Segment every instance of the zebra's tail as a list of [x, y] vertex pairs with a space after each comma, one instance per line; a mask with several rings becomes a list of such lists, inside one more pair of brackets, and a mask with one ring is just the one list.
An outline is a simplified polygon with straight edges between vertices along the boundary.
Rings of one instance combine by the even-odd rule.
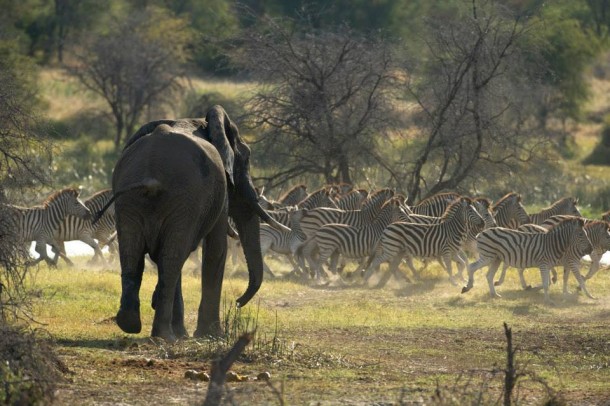
[[127, 192], [140, 189], [143, 190], [146, 196], [151, 197], [155, 196], [162, 190], [161, 183], [157, 179], [151, 178], [147, 178], [142, 181], [135, 184], [130, 185], [123, 189], [117, 192], [113, 193], [113, 195], [105, 205], [97, 212], [95, 214], [92, 219], [92, 224], [96, 224], [101, 218], [105, 212], [115, 200], [119, 196]]

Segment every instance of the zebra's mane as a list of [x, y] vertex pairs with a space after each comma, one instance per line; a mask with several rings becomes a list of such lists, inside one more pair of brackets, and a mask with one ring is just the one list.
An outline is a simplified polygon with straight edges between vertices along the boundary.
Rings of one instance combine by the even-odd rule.
[[514, 192], [510, 192], [504, 196], [497, 201], [493, 207], [493, 211], [496, 211], [504, 207], [510, 199], [515, 198], [517, 198], [518, 203], [519, 202], [521, 201], [521, 196], [518, 194]]
[[581, 227], [583, 227], [585, 223], [585, 219], [581, 217], [575, 216], [566, 215], [562, 215], [562, 217], [561, 221], [560, 221], [555, 224], [549, 226], [548, 229], [550, 231], [554, 229], [558, 229], [562, 227], [566, 227], [566, 224], [570, 224], [575, 222], [579, 223]]
[[445, 221], [444, 220], [455, 212], [460, 204], [464, 201], [468, 203], [468, 204], [472, 204], [473, 202], [472, 198], [461, 196], [451, 202], [441, 217], [440, 216], [441, 221]]
[[374, 199], [378, 197], [382, 194], [389, 193], [392, 195], [393, 195], [393, 193], [391, 189], [387, 188], [383, 188], [375, 191], [367, 197], [370, 199]]
[[112, 189], [108, 188], [109, 189], [104, 189], [97, 192], [92, 195], [88, 198], [88, 200], [99, 196], [103, 194], [105, 194], [112, 191]]
[[62, 196], [69, 193], [77, 197], [79, 196], [79, 190], [75, 188], [65, 188], [61, 190], [56, 192], [47, 198], [42, 204], [42, 206], [46, 208], [47, 207], [56, 200], [60, 198], [60, 196]]
[[477, 197], [472, 201], [481, 203], [487, 208], [491, 207], [492, 204], [490, 199], [489, 199], [485, 197]]

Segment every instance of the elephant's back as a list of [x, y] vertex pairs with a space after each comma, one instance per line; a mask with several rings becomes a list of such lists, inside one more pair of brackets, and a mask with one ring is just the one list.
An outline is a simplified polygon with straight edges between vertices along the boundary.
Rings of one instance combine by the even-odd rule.
[[207, 141], [190, 135], [172, 132], [155, 132], [150, 135], [141, 139], [123, 152], [116, 165], [113, 177], [113, 188], [114, 192], [128, 188], [132, 185], [147, 179], [154, 179], [159, 182], [162, 188], [177, 191], [182, 188], [205, 187], [206, 180], [214, 184], [218, 182], [226, 183], [222, 161], [216, 149]]

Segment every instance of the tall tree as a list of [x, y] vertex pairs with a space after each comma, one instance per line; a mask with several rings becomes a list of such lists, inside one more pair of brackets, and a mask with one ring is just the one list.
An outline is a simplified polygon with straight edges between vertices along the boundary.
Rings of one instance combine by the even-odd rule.
[[89, 41], [80, 53], [75, 54], [77, 63], [69, 67], [83, 86], [102, 97], [108, 105], [115, 128], [114, 146], [119, 149], [123, 138], [133, 132], [147, 110], [156, 106], [171, 105], [176, 91], [180, 88], [179, 79], [183, 75], [184, 63], [188, 57], [187, 47], [191, 38], [187, 23], [183, 19], [173, 16], [167, 9], [149, 8], [138, 14], [130, 14], [122, 20], [116, 22], [114, 27], [105, 35], [95, 37]]
[[281, 170], [264, 178], [270, 187], [304, 174], [319, 174], [327, 182], [351, 182], [355, 170], [371, 160], [376, 150], [376, 143], [387, 125], [390, 87], [393, 77], [391, 54], [383, 42], [371, 36], [366, 38], [345, 27], [332, 31], [317, 30], [303, 22], [299, 23], [267, 19], [255, 25], [257, 31], [249, 31], [241, 37], [239, 51], [234, 55], [236, 61], [263, 84], [247, 105], [250, 121], [259, 131], [261, 147], [270, 161], [261, 164], [281, 165]]
[[532, 49], [525, 49], [533, 27], [531, 23], [514, 16], [495, 2], [472, 0], [469, 8], [456, 14], [452, 22], [444, 21], [441, 26], [430, 21], [431, 34], [427, 38], [428, 51], [426, 62], [412, 69], [406, 84], [407, 93], [419, 106], [417, 120], [423, 136], [409, 144], [410, 159], [405, 166], [406, 188], [412, 201], [448, 189], [456, 189], [467, 179], [490, 178], [495, 173], [511, 173], [522, 163], [542, 158], [546, 138], [533, 131], [531, 120], [537, 93], [537, 76], [542, 75], [541, 66], [531, 66]]

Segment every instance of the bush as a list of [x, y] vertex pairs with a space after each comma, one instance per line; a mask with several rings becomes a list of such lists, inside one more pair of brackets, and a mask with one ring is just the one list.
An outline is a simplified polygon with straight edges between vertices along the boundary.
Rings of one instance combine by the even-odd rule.
[[53, 399], [57, 383], [62, 379], [62, 372], [67, 372], [67, 369], [56, 356], [49, 342], [38, 337], [32, 332], [21, 328], [4, 325], [0, 325], [0, 383], [0, 404], [30, 405], [35, 404], [49, 404]]

